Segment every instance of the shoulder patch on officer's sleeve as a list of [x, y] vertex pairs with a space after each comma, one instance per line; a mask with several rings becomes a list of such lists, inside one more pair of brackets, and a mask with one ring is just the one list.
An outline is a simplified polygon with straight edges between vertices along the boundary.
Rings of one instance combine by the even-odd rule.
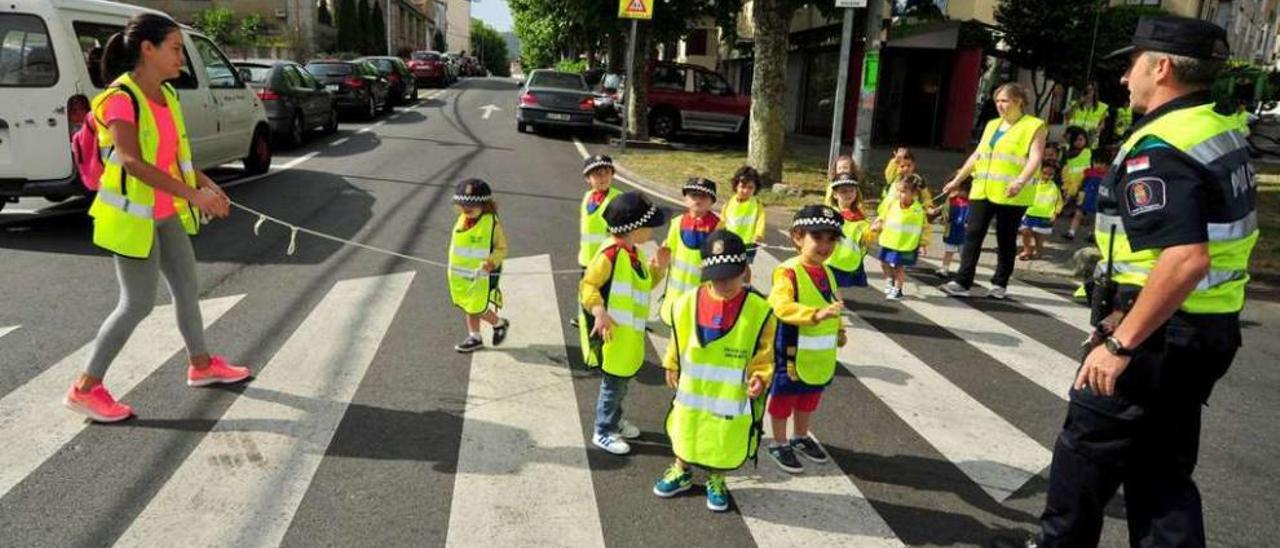
[[1127, 210], [1130, 215], [1134, 216], [1162, 209], [1166, 204], [1166, 197], [1165, 180], [1155, 177], [1144, 177], [1128, 181], [1125, 186], [1124, 195]]

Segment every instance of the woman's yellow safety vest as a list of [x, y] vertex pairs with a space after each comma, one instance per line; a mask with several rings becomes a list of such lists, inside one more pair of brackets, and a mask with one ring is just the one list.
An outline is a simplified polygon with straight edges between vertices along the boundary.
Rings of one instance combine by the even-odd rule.
[[977, 158], [973, 173], [973, 181], [970, 193], [970, 200], [987, 200], [996, 204], [1029, 207], [1033, 198], [1033, 191], [1026, 185], [1012, 199], [1006, 195], [1007, 187], [1017, 179], [1028, 161], [1031, 145], [1037, 132], [1046, 126], [1042, 120], [1033, 116], [1024, 114], [1017, 122], [1010, 126], [993, 147], [991, 141], [1003, 120], [998, 117], [988, 122], [976, 150]]
[[[126, 172], [114, 145], [109, 129], [104, 124], [97, 124], [97, 142], [105, 157], [99, 188], [89, 212], [94, 221], [93, 242], [100, 247], [126, 257], [144, 259], [150, 257], [155, 229], [155, 193], [152, 187]], [[160, 142], [158, 126], [145, 94], [129, 74], [125, 73], [92, 100], [92, 110], [97, 120], [104, 120], [106, 99], [125, 88], [135, 96], [137, 108], [138, 146], [144, 162], [155, 165]], [[182, 180], [192, 188], [196, 188], [197, 181], [181, 106], [176, 93], [167, 83], [161, 88], [179, 138], [177, 164]], [[195, 235], [199, 229], [198, 217], [186, 200], [173, 195], [175, 209], [186, 234]]]
[[746, 201], [739, 201], [735, 194], [728, 200], [722, 211], [722, 218], [726, 229], [740, 237], [744, 243], [750, 245], [755, 243], [758, 218], [763, 214], [763, 209], [757, 198], [753, 197]]
[[[1253, 168], [1249, 163], [1248, 145], [1233, 118], [1213, 112], [1213, 104], [1171, 111], [1144, 125], [1126, 140], [1111, 169], [1119, 169], [1131, 150], [1146, 138], [1158, 139], [1184, 153], [1199, 164], [1214, 177], [1214, 183], [1225, 191], [1219, 194], [1233, 201], [1222, 206], [1222, 210], [1235, 212], [1236, 219], [1207, 223], [1208, 247], [1211, 263], [1209, 272], [1181, 305], [1181, 310], [1192, 314], [1233, 313], [1242, 310], [1248, 276], [1249, 257], [1259, 236], [1256, 208], [1256, 185]], [[1100, 211], [1096, 218], [1095, 237], [1102, 256], [1097, 265], [1099, 273], [1106, 270], [1108, 251], [1113, 244], [1113, 280], [1122, 285], [1144, 286], [1161, 253], [1160, 249], [1132, 251], [1121, 217]], [[1115, 227], [1115, 242], [1110, 241], [1111, 227]]]
[[[588, 367], [602, 367], [605, 372], [618, 377], [634, 377], [643, 363], [645, 354], [646, 325], [650, 310], [649, 303], [653, 277], [642, 251], [637, 246], [634, 250], [642, 273], [637, 273], [624, 249], [619, 249], [616, 256], [605, 302], [606, 311], [615, 323], [610, 341], [590, 338], [589, 312], [580, 309], [579, 334], [585, 362]], [[602, 253], [617, 244], [607, 244], [596, 253]]]
[[739, 467], [756, 453], [760, 437], [765, 398], [761, 396], [752, 401], [747, 395], [748, 367], [756, 351], [761, 334], [772, 313], [767, 300], [755, 291], [747, 291], [741, 310], [730, 331], [714, 341], [704, 345], [698, 336], [697, 319], [698, 291], [691, 291], [678, 298], [674, 306], [673, 340], [679, 359], [679, 380], [674, 398], [666, 419], [666, 428], [676, 457], [691, 464], [714, 470], [731, 470]]
[[1067, 120], [1067, 125], [1072, 125], [1080, 127], [1085, 130], [1088, 136], [1090, 145], [1096, 145], [1097, 140], [1102, 122], [1108, 111], [1109, 107], [1106, 103], [1099, 101], [1095, 101], [1092, 109], [1085, 109], [1080, 103], [1076, 103], [1073, 108], [1071, 118]]
[[831, 256], [827, 259], [826, 264], [832, 268], [845, 272], [855, 272], [861, 268], [867, 251], [863, 246], [862, 240], [870, 227], [870, 222], [864, 219], [857, 221], [845, 221], [842, 227], [843, 238], [837, 244]]
[[1133, 119], [1133, 112], [1131, 107], [1125, 106], [1116, 109], [1116, 118], [1114, 124], [1114, 133], [1116, 137], [1122, 137], [1129, 129], [1132, 125]]
[[909, 253], [917, 250], [920, 244], [926, 220], [925, 212], [922, 205], [917, 201], [913, 201], [909, 207], [905, 208], [901, 207], [901, 200], [893, 200], [886, 206], [882, 226], [882, 230], [879, 236], [879, 245], [883, 248]]
[[587, 208], [592, 192], [587, 192], [580, 207], [580, 247], [578, 255], [578, 262], [581, 267], [587, 267], [599, 249], [610, 237], [607, 224], [603, 217], [604, 210], [615, 197], [622, 192], [611, 186], [607, 191], [604, 199], [593, 212], [588, 213]]
[[1035, 197], [1032, 206], [1026, 211], [1025, 216], [1043, 219], [1053, 219], [1057, 212], [1057, 206], [1061, 199], [1061, 193], [1057, 186], [1053, 181], [1048, 179], [1038, 178], [1035, 185]]
[[1075, 156], [1064, 161], [1062, 173], [1063, 188], [1066, 195], [1074, 197], [1079, 193], [1082, 188], [1086, 170], [1092, 165], [1092, 150], [1086, 147]]
[[[798, 377], [804, 383], [815, 386], [824, 386], [830, 382], [835, 373], [838, 335], [840, 328], [840, 321], [838, 317], [832, 317], [813, 325], [797, 326], [798, 336], [793, 347], [774, 350], [787, 352], [789, 359], [793, 348], [795, 353], [794, 358]], [[777, 268], [792, 270], [796, 283], [796, 301], [802, 305], [817, 308], [824, 308], [838, 301], [828, 300], [816, 286], [801, 263], [800, 257], [794, 257]], [[823, 269], [834, 299], [840, 298], [836, 293], [836, 282], [830, 268], [824, 265]]]
[[672, 325], [672, 308], [679, 296], [697, 287], [701, 281], [701, 263], [702, 257], [700, 249], [687, 247], [680, 235], [681, 219], [678, 217], [672, 221], [665, 244], [671, 251], [671, 260], [662, 302], [659, 313], [660, 319], [664, 324]]
[[465, 215], [460, 215], [453, 228], [449, 252], [449, 265], [447, 276], [452, 302], [468, 314], [474, 315], [484, 313], [491, 302], [499, 303], [496, 285], [491, 274], [479, 270], [493, 250], [493, 236], [497, 222], [494, 214], [486, 213], [480, 216], [470, 228], [464, 229], [466, 219]]

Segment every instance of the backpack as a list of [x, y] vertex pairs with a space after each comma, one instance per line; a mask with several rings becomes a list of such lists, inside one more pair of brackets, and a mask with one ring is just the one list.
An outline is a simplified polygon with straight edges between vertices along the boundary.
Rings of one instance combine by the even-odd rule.
[[[97, 135], [97, 114], [93, 113], [91, 108], [91, 115], [84, 120], [82, 127], [71, 136], [71, 144], [73, 159], [81, 182], [88, 191], [97, 191], [100, 186], [100, 178], [105, 169], [105, 158], [109, 156], [111, 149], [100, 150]], [[109, 90], [118, 90], [124, 92], [129, 98], [136, 116], [139, 110], [138, 101], [131, 91], [123, 86], [109, 88]]]

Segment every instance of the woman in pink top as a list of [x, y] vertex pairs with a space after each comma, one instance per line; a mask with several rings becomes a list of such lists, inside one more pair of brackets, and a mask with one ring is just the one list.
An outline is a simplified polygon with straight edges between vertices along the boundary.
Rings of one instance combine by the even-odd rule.
[[[199, 300], [195, 259], [190, 239], [175, 211], [174, 195], [181, 198], [205, 215], [221, 219], [229, 214], [229, 198], [204, 173], [196, 171], [197, 186], [193, 188], [183, 180], [179, 165], [180, 136], [173, 112], [181, 110], [174, 93], [165, 93], [164, 82], [178, 77], [184, 64], [183, 37], [176, 22], [157, 14], [141, 14], [131, 19], [123, 32], [110, 37], [102, 58], [102, 75], [114, 82], [105, 93], [110, 94], [95, 112], [99, 117], [98, 132], [108, 132], [114, 156], [129, 176], [151, 187], [156, 197], [151, 218], [155, 232], [150, 251], [143, 259], [115, 255], [114, 260], [121, 291], [119, 303], [100, 329], [86, 368], [69, 390], [63, 403], [69, 408], [98, 422], [115, 422], [132, 417], [132, 408], [116, 401], [101, 383], [104, 374], [137, 326], [153, 309], [158, 277], [162, 274], [173, 296], [178, 326], [188, 351], [189, 363], [187, 381], [190, 386], [240, 382], [250, 377], [249, 369], [228, 364], [221, 356], [211, 356], [206, 349]], [[159, 143], [154, 157], [149, 161], [140, 150], [138, 111], [129, 93], [152, 113]], [[123, 80], [116, 79], [127, 71], [136, 88], [130, 93]]]

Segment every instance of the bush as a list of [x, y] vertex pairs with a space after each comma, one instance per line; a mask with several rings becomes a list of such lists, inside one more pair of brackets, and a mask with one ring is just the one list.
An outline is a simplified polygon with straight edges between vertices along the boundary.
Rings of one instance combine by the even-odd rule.
[[587, 61], [583, 59], [572, 60], [568, 59], [563, 59], [556, 63], [555, 68], [557, 71], [574, 73], [582, 73], [586, 71], [588, 67]]

